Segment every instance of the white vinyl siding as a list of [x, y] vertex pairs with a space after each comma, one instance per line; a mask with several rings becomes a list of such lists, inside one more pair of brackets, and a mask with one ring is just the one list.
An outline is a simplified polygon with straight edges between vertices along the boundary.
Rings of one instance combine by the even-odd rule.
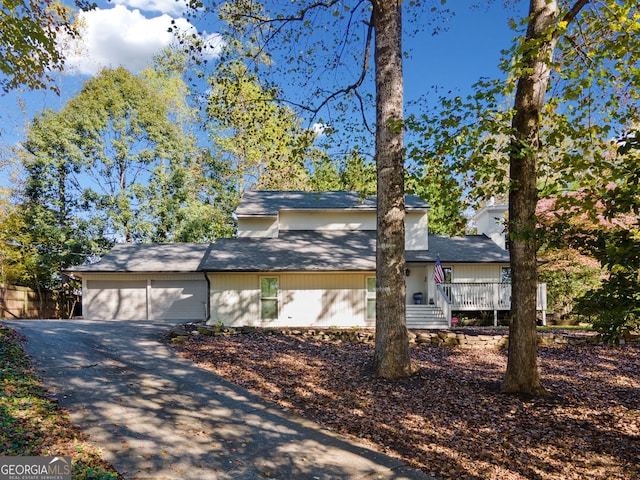
[[500, 282], [501, 267], [509, 265], [489, 264], [455, 264], [451, 265], [447, 264], [446, 266], [453, 266], [454, 282], [469, 283]]
[[366, 320], [366, 285], [364, 273], [344, 273], [295, 273], [279, 274], [279, 314], [277, 319], [261, 319], [260, 299], [261, 295], [259, 279], [264, 275], [253, 274], [213, 273], [209, 275], [211, 286], [211, 321], [222, 321], [225, 325], [280, 326], [373, 326], [373, 321]]
[[356, 230], [360, 231], [376, 229], [376, 216], [374, 211], [336, 210], [329, 210], [325, 211], [315, 210], [304, 210], [300, 211], [290, 210], [281, 210], [279, 216], [279, 226], [280, 230], [336, 230], [345, 231]]
[[[278, 225], [279, 230], [286, 231], [302, 230], [327, 231], [376, 231], [376, 218], [375, 211], [339, 210], [316, 211], [310, 210], [297, 211], [293, 210], [281, 210], [279, 214]], [[428, 240], [427, 213], [420, 211], [407, 211], [405, 221], [406, 225], [405, 248], [413, 250], [428, 250]], [[248, 236], [248, 233], [242, 235]]]
[[319, 273], [315, 274], [295, 274], [281, 275], [282, 303], [281, 325], [303, 325], [328, 327], [333, 326], [366, 326], [365, 297], [365, 275], [361, 273]]
[[406, 211], [405, 226], [406, 231], [405, 236], [405, 250], [428, 250], [428, 216], [426, 212], [410, 211]]
[[260, 313], [259, 309], [260, 303], [259, 274], [239, 274], [209, 273], [210, 293], [211, 322], [221, 322], [226, 325], [245, 326], [260, 326], [261, 322], [259, 318]]
[[274, 238], [278, 238], [278, 224], [277, 217], [240, 217], [238, 220], [238, 226], [237, 233], [238, 237], [253, 237]]

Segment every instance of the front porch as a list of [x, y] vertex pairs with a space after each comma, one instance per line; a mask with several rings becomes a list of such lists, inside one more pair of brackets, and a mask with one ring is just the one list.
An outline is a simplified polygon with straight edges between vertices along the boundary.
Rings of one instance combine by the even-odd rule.
[[[420, 329], [451, 328], [452, 324], [452, 311], [492, 311], [494, 316], [494, 326], [497, 326], [498, 311], [511, 310], [511, 284], [487, 282], [479, 283], [459, 283], [436, 284], [436, 292], [427, 304], [415, 304], [407, 305], [406, 318], [408, 328]], [[546, 326], [546, 307], [547, 303], [546, 284], [540, 283], [537, 289], [537, 310], [541, 312], [542, 324]]]

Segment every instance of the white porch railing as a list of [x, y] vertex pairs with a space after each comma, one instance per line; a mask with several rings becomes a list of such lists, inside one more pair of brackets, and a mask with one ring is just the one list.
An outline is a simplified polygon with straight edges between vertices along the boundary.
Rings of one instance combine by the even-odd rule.
[[[434, 295], [434, 303], [442, 310], [451, 327], [451, 311], [468, 311], [485, 310], [494, 311], [494, 317], [497, 322], [497, 310], [509, 310], [511, 306], [511, 283], [493, 283], [449, 283], [436, 285], [438, 294]], [[546, 312], [547, 304], [546, 283], [540, 283], [537, 287], [537, 310], [542, 311], [542, 323], [546, 325]]]
[[447, 322], [449, 328], [451, 328], [452, 308], [452, 304], [451, 297], [446, 291], [443, 287], [443, 284], [436, 284], [436, 288], [438, 292], [435, 296], [434, 300], [437, 307], [442, 311]]

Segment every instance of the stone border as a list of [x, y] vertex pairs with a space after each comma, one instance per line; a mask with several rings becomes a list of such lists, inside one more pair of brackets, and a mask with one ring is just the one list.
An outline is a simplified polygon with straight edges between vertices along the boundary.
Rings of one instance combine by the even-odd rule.
[[[175, 326], [169, 333], [169, 341], [174, 344], [185, 342], [191, 337], [200, 335], [209, 336], [225, 336], [251, 333], [258, 331], [268, 335], [298, 336], [320, 341], [343, 341], [365, 343], [369, 343], [374, 341], [375, 334], [373, 329], [307, 328], [268, 328], [246, 327], [229, 327], [217, 325], [206, 325], [202, 323], [192, 323]], [[458, 329], [454, 330], [413, 330], [409, 332], [411, 344], [471, 348], [506, 348], [508, 344], [508, 335], [493, 332], [485, 334], [476, 331], [472, 333]], [[604, 344], [603, 339], [599, 335], [591, 333], [569, 333], [539, 332], [538, 337], [538, 345], [543, 346], [584, 345]], [[640, 344], [640, 335], [633, 335], [625, 340], [621, 340], [621, 344]]]

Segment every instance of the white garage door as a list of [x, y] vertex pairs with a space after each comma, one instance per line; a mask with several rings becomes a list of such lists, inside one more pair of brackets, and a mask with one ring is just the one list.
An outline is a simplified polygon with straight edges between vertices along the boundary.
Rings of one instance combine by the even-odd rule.
[[206, 318], [207, 293], [207, 286], [204, 280], [201, 279], [197, 280], [151, 280], [151, 300], [150, 311], [151, 319], [156, 320], [202, 320]]
[[85, 290], [83, 294], [83, 317], [88, 319], [107, 320], [138, 320], [147, 318], [146, 281], [100, 280], [87, 280]]

